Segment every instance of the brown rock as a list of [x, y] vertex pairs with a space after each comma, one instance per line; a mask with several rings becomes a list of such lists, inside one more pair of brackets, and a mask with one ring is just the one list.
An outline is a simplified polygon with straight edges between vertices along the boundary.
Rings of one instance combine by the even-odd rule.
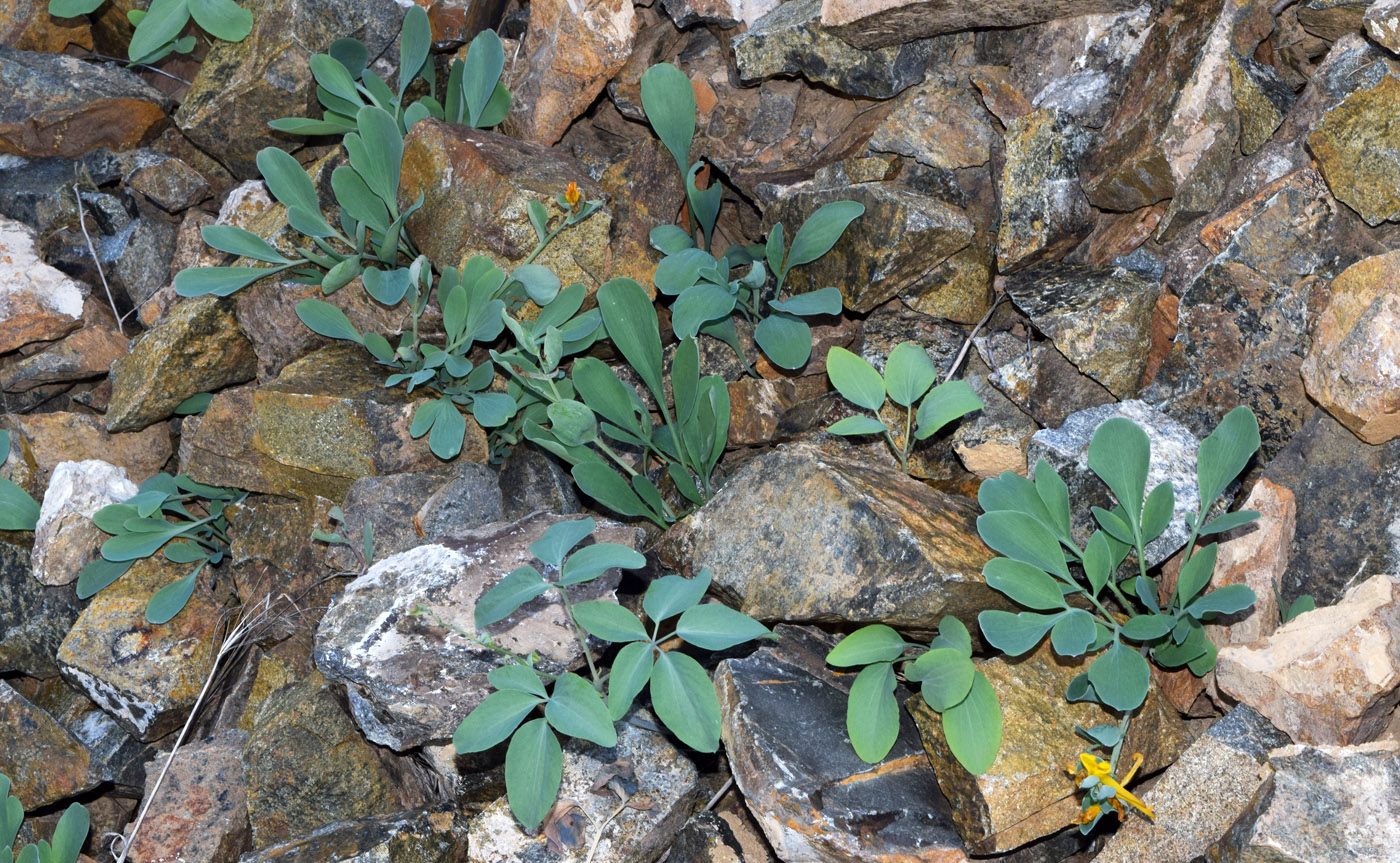
[[1079, 183], [1079, 162], [1089, 144], [1089, 132], [1060, 111], [1040, 109], [1008, 124], [1005, 135], [1005, 162], [1002, 174], [1002, 214], [997, 239], [998, 271], [1008, 272], [1046, 261], [1059, 260], [1079, 243], [1093, 229], [1093, 213]]
[[1371, 577], [1348, 591], [1340, 603], [1301, 614], [1266, 638], [1248, 645], [1226, 646], [1219, 651], [1215, 681], [1222, 692], [1260, 712], [1297, 742], [1316, 744], [1349, 744], [1373, 740], [1384, 730], [1400, 696], [1400, 578], [1382, 574]]
[[746, 378], [727, 384], [731, 407], [729, 437], [729, 445], [745, 446], [771, 442], [774, 438], [784, 413], [802, 399], [795, 384], [788, 379], [770, 380]]
[[1295, 530], [1297, 511], [1293, 492], [1262, 477], [1238, 509], [1259, 511], [1260, 517], [1252, 526], [1230, 532], [1219, 547], [1216, 566], [1210, 584], [1211, 589], [1233, 584], [1244, 584], [1254, 591], [1256, 598], [1251, 610], [1242, 617], [1220, 620], [1205, 627], [1206, 634], [1217, 647], [1233, 644], [1248, 645], [1270, 635], [1278, 628], [1280, 616], [1278, 598]]
[[81, 380], [106, 375], [113, 362], [127, 352], [128, 339], [114, 328], [102, 326], [90, 326], [79, 330], [50, 347], [6, 367], [0, 375], [0, 388], [14, 392], [26, 392], [43, 385]]
[[186, 743], [176, 754], [156, 794], [153, 786], [166, 761], [164, 753], [147, 767], [147, 797], [153, 801], [127, 858], [136, 863], [159, 863], [181, 859], [205, 861], [209, 863], [235, 863], [249, 838], [249, 830], [241, 752], [248, 739], [247, 732], [234, 729], [206, 739]]
[[1362, 29], [1365, 14], [1370, 4], [1370, 0], [1306, 0], [1297, 6], [1297, 17], [1300, 23], [1307, 31], [1324, 40], [1332, 42]]
[[1059, 428], [1068, 416], [1082, 410], [1116, 401], [1115, 397], [1101, 384], [1081, 372], [1049, 341], [1036, 342], [1004, 332], [979, 337], [974, 341], [979, 353], [992, 371], [988, 380], [1021, 409], [1044, 428]]
[[152, 426], [139, 432], [109, 433], [104, 429], [101, 416], [88, 414], [56, 412], [13, 416], [11, 426], [37, 464], [36, 480], [46, 488], [55, 466], [64, 461], [82, 461], [98, 454], [102, 459], [125, 469], [130, 479], [138, 485], [162, 469], [172, 454], [170, 429], [163, 425]]
[[1400, 54], [1400, 10], [1394, 0], [1379, 0], [1368, 7], [1363, 18], [1364, 31], [1371, 39], [1393, 53]]
[[650, 246], [649, 232], [661, 224], [674, 224], [685, 197], [674, 161], [659, 140], [648, 138], [640, 141], [622, 158], [607, 168], [597, 182], [613, 203], [613, 216], [609, 239], [615, 253], [610, 277], [630, 277], [644, 286], [651, 286], [660, 254]]
[[1400, 123], [1394, 119], [1400, 102], [1400, 80], [1384, 75], [1374, 85], [1356, 90], [1324, 114], [1307, 139], [1308, 145], [1318, 160], [1320, 169], [1334, 195], [1359, 213], [1368, 224], [1374, 226], [1384, 221], [1400, 219], [1400, 193], [1396, 193], [1396, 180], [1400, 175], [1400, 161], [1390, 156], [1400, 141]]
[[62, 53], [69, 43], [91, 50], [93, 46], [92, 33], [85, 17], [59, 18], [49, 14], [47, 0], [0, 0], [0, 45], [7, 45], [20, 50], [50, 53]]
[[990, 371], [976, 353], [968, 357], [966, 367], [959, 376], [968, 382], [985, 405], [982, 409], [964, 418], [951, 433], [954, 450], [967, 469], [981, 478], [993, 478], [1008, 470], [1023, 475], [1027, 474], [1026, 453], [1031, 437], [1039, 427], [1031, 417], [1024, 413], [988, 381]]
[[0, 355], [35, 341], [48, 341], [62, 337], [81, 325], [85, 287], [42, 261], [37, 249], [38, 237], [35, 231], [22, 223], [0, 217]]
[[1167, 208], [1165, 201], [1127, 213], [1099, 213], [1096, 224], [1087, 241], [1087, 262], [1094, 266], [1107, 266], [1116, 258], [1127, 255], [1139, 247], [1152, 236]]
[[856, 47], [869, 48], [902, 43], [918, 38], [972, 28], [1015, 27], [1036, 22], [1079, 15], [1123, 10], [1138, 5], [1130, 0], [1035, 0], [1031, 2], [1005, 2], [1001, 0], [971, 5], [951, 0], [823, 0], [822, 22]]
[[25, 810], [37, 809], [93, 787], [100, 781], [90, 773], [90, 753], [75, 737], [48, 713], [27, 700], [6, 681], [0, 680], [0, 746], [0, 773], [8, 776], [12, 783], [10, 793], [19, 799]]
[[1010, 69], [1006, 66], [983, 65], [976, 67], [969, 72], [969, 81], [979, 89], [984, 105], [1005, 125], [1012, 122], [1036, 110], [1026, 96], [1012, 80]]
[[504, 0], [413, 0], [427, 11], [434, 43], [440, 46], [454, 46], [468, 41], [483, 29], [490, 29], [496, 26], [506, 5]]

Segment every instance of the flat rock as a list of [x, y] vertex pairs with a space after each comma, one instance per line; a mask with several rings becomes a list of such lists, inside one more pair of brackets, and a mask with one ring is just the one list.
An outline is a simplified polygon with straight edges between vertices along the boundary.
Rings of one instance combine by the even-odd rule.
[[[476, 601], [501, 578], [521, 565], [539, 565], [527, 548], [551, 525], [568, 519], [540, 513], [514, 523], [498, 523], [387, 557], [345, 588], [322, 619], [316, 635], [315, 664], [329, 679], [346, 684], [353, 714], [369, 739], [399, 751], [428, 742], [441, 743], [451, 738], [458, 724], [490, 691], [485, 674], [502, 664], [499, 655], [453, 636], [430, 618], [409, 613], [420, 604], [449, 624], [473, 632]], [[524, 605], [518, 613], [486, 629], [500, 645], [523, 655], [537, 650], [549, 669], [564, 671], [583, 657], [562, 607], [553, 592]], [[594, 534], [597, 539], [639, 547], [636, 531], [605, 520]], [[575, 589], [576, 600], [611, 597], [619, 576], [614, 573]]]
[[60, 53], [71, 43], [91, 50], [93, 46], [91, 29], [85, 17], [61, 18], [49, 14], [46, 0], [6, 0], [0, 8], [0, 43], [25, 51]]
[[[1071, 680], [1086, 670], [1088, 662], [1055, 657], [1047, 641], [1026, 656], [1011, 661], [1001, 656], [978, 664], [995, 691], [1004, 720], [1001, 749], [989, 770], [975, 777], [955, 760], [943, 736], [941, 716], [926, 706], [921, 696], [911, 697], [905, 706], [914, 718], [942, 790], [952, 807], [953, 819], [970, 852], [978, 854], [1002, 853], [1061, 830], [1079, 814], [1079, 794], [1066, 769], [1087, 746], [1074, 729], [1114, 723], [1117, 716], [1094, 702], [1065, 702], [1064, 692]], [[1144, 755], [1143, 772], [1149, 774], [1170, 765], [1190, 745], [1190, 733], [1178, 714], [1154, 688], [1130, 724], [1124, 752]]]
[[6, 682], [0, 681], [0, 773], [11, 778], [11, 793], [19, 799], [25, 810], [37, 809], [94, 787], [100, 781], [91, 775], [89, 752], [76, 738], [47, 712], [27, 700]]
[[42, 261], [37, 250], [38, 237], [34, 230], [21, 223], [0, 217], [0, 353], [6, 353], [34, 341], [48, 341], [62, 337], [80, 326], [86, 288]]
[[1294, 492], [1260, 477], [1238, 510], [1260, 512], [1260, 517], [1249, 527], [1230, 532], [1220, 539], [1215, 570], [1210, 582], [1212, 589], [1232, 584], [1244, 584], [1254, 591], [1256, 600], [1250, 610], [1205, 627], [1206, 634], [1217, 647], [1232, 644], [1247, 645], [1271, 634], [1277, 629], [1281, 612], [1278, 603], [1283, 577], [1287, 569], [1290, 549], [1296, 528], [1297, 508]]
[[643, 285], [652, 284], [659, 257], [650, 244], [650, 230], [664, 224], [673, 224], [684, 199], [684, 192], [674, 161], [660, 140], [647, 138], [637, 142], [631, 150], [608, 166], [598, 179], [599, 185], [611, 201], [612, 221], [610, 232], [613, 255], [612, 277], [629, 277]]
[[162, 754], [147, 768], [148, 784], [145, 794], [153, 800], [127, 858], [135, 863], [155, 863], [183, 859], [205, 861], [209, 863], [235, 863], [249, 836], [241, 753], [250, 736], [244, 731], [235, 729], [218, 733], [213, 737], [186, 743], [176, 754], [163, 778], [157, 796], [153, 786], [167, 758]]
[[165, 625], [148, 624], [145, 615], [147, 603], [154, 592], [188, 574], [190, 564], [175, 564], [158, 555], [136, 561], [127, 573], [93, 597], [65, 638], [56, 657], [62, 673], [69, 683], [113, 716], [129, 733], [143, 741], [155, 740], [182, 726], [202, 687], [210, 667], [222, 609], [212, 596], [208, 573], [196, 581], [196, 588], [184, 610]]
[[35, 478], [40, 490], [46, 488], [57, 466], [64, 462], [82, 462], [97, 454], [105, 461], [125, 470], [129, 478], [138, 485], [161, 471], [173, 453], [169, 426], [155, 425], [138, 432], [109, 433], [105, 430], [102, 416], [72, 412], [13, 415], [10, 425], [27, 457], [32, 457], [37, 468]]
[[92, 523], [92, 516], [103, 507], [129, 499], [139, 492], [139, 487], [128, 479], [125, 469], [100, 460], [87, 460], [80, 462], [62, 462], [55, 468], [42, 502], [31, 560], [34, 578], [41, 584], [55, 586], [68, 584], [76, 581], [82, 569], [97, 557], [99, 547], [110, 536]]
[[906, 90], [897, 97], [894, 108], [875, 131], [870, 141], [871, 150], [908, 156], [929, 167], [951, 169], [979, 166], [988, 162], [995, 137], [990, 118], [971, 89], [940, 77], [930, 77]]
[[56, 654], [66, 634], [78, 617], [82, 608], [70, 589], [43, 586], [31, 576], [30, 547], [5, 540], [0, 542], [0, 672], [16, 672], [31, 677], [47, 678], [58, 674]]
[[1002, 216], [997, 238], [997, 259], [1000, 272], [1008, 272], [1063, 257], [1088, 235], [1093, 226], [1093, 213], [1079, 181], [1079, 163], [1090, 143], [1089, 132], [1065, 113], [1041, 108], [1007, 124], [1005, 136], [1005, 162], [1002, 173]]
[[990, 555], [974, 531], [976, 507], [969, 499], [941, 493], [895, 470], [832, 456], [811, 445], [788, 445], [749, 461], [697, 512], [671, 528], [655, 549], [665, 563], [689, 574], [709, 566], [716, 586], [737, 600], [739, 609], [762, 620], [875, 622], [932, 630], [943, 615], [952, 614], [970, 622], [980, 610], [1001, 604], [979, 573]]
[[552, 456], [529, 442], [523, 442], [514, 447], [502, 465], [498, 477], [502, 498], [503, 520], [517, 520], [538, 511], [547, 511], [567, 515], [581, 512], [581, 504], [568, 469]]
[[1313, 744], [1346, 744], [1373, 740], [1384, 730], [1400, 697], [1400, 578], [1377, 574], [1348, 591], [1339, 603], [1301, 614], [1266, 638], [1248, 645], [1226, 646], [1219, 651], [1215, 681], [1222, 693], [1259, 711], [1295, 741]]
[[686, 28], [695, 23], [712, 23], [726, 29], [735, 27], [741, 22], [750, 26], [779, 5], [783, 0], [662, 0], [662, 6], [677, 28]]
[[967, 863], [968, 859], [953, 826], [954, 816], [920, 747], [913, 721], [901, 711], [899, 735], [886, 759], [876, 766], [862, 761], [851, 747], [844, 726], [851, 675], [827, 668], [824, 658], [837, 639], [813, 629], [780, 625], [778, 644], [760, 649], [747, 658], [722, 661], [715, 676], [724, 718], [722, 735], [737, 786], [779, 860], [812, 863]]
[[692, 817], [671, 845], [667, 859], [672, 863], [735, 863], [740, 860], [746, 863], [773, 863], [774, 857], [759, 829], [742, 807], [720, 811], [703, 811]]
[[1394, 0], [1377, 0], [1369, 5], [1363, 17], [1363, 28], [1367, 36], [1375, 42], [1395, 54], [1400, 54], [1400, 5]]
[[1232, 94], [1240, 122], [1240, 150], [1246, 155], [1252, 154], [1265, 144], [1290, 111], [1297, 96], [1274, 66], [1261, 63], [1252, 58], [1236, 56], [1230, 58], [1229, 64]]
[[8, 95], [0, 114], [0, 152], [26, 156], [60, 156], [72, 158], [99, 147], [125, 151], [155, 137], [170, 101], [131, 71], [118, 66], [85, 62], [62, 54], [21, 51], [0, 44], [0, 87]]
[[1102, 863], [1137, 863], [1149, 860], [1159, 863], [1188, 863], [1201, 859], [1213, 859], [1232, 846], [1230, 832], [1236, 820], [1248, 811], [1258, 790], [1269, 781], [1272, 770], [1268, 765], [1270, 750], [1287, 744], [1289, 738], [1248, 706], [1238, 706], [1192, 743], [1151, 789], [1140, 795], [1158, 816], [1154, 822], [1132, 816], [1107, 842], [1096, 859]]
[[1326, 112], [1308, 137], [1308, 145], [1317, 158], [1321, 172], [1335, 196], [1351, 207], [1371, 226], [1400, 218], [1400, 196], [1393, 191], [1396, 180], [1400, 175], [1400, 161], [1389, 155], [1400, 139], [1400, 125], [1393, 120], [1400, 97], [1400, 80], [1386, 75], [1373, 85], [1358, 89]]
[[1014, 27], [1048, 20], [1092, 13], [1118, 11], [1138, 5], [1130, 0], [1035, 0], [1030, 3], [997, 1], [972, 5], [950, 0], [823, 0], [822, 22], [852, 44], [867, 48], [904, 43], [911, 39], [974, 28]]
[[466, 462], [443, 469], [361, 478], [350, 487], [342, 504], [345, 520], [344, 534], [359, 537], [367, 523], [371, 525], [376, 557], [384, 557], [436, 539], [444, 535], [468, 530], [503, 520], [501, 488], [494, 469], [482, 464]]
[[41, 386], [70, 382], [105, 376], [114, 361], [126, 352], [129, 340], [113, 328], [102, 326], [89, 326], [72, 333], [55, 344], [5, 367], [0, 373], [0, 389], [11, 392], [26, 392]]
[[328, 824], [299, 837], [246, 854], [239, 858], [239, 863], [302, 863], [309, 860], [318, 863], [373, 863], [404, 860], [413, 863], [460, 863], [467, 846], [467, 817], [451, 807], [439, 806]]
[[1115, 402], [1113, 394], [1092, 378], [1084, 374], [1066, 359], [1051, 341], [1032, 341], [1017, 337], [1008, 332], [995, 332], [973, 339], [979, 354], [991, 370], [988, 379], [999, 391], [1042, 426], [1053, 428], [1063, 425], [1069, 416], [1079, 411]]
[[[646, 863], [662, 855], [685, 824], [700, 792], [699, 777], [694, 765], [672, 745], [666, 736], [630, 722], [632, 715], [649, 722], [653, 719], [645, 712], [633, 714], [618, 724], [618, 744], [608, 749], [570, 737], [563, 744], [563, 777], [558, 799], [576, 804], [587, 825], [579, 844], [564, 848], [562, 855], [548, 854], [549, 859], [580, 862], [595, 860], [605, 863]], [[471, 823], [467, 861], [473, 863], [544, 858], [546, 839], [545, 835], [525, 835], [503, 797], [487, 806]], [[611, 790], [594, 791], [595, 783], [624, 764], [629, 766], [635, 778], [627, 787], [639, 804], [651, 803], [647, 809], [627, 807], [609, 821], [621, 802]], [[590, 847], [601, 830], [595, 851]]]

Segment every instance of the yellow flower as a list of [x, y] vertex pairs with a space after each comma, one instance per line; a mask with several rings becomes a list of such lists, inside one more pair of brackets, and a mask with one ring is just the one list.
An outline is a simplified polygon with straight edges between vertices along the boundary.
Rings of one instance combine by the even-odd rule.
[[580, 193], [576, 182], [571, 181], [568, 185], [565, 194], [565, 200], [569, 203], [572, 212], [579, 212]]
[[1143, 762], [1143, 756], [1139, 753], [1135, 754], [1132, 767], [1120, 782], [1113, 777], [1111, 764], [1088, 753], [1082, 753], [1079, 757], [1081, 768], [1076, 774], [1076, 779], [1081, 780], [1090, 776], [1095, 777], [1104, 785], [1113, 790], [1116, 796], [1108, 801], [1119, 813], [1120, 817], [1124, 814], [1119, 799], [1139, 810], [1147, 817], [1155, 820], [1155, 815], [1151, 807], [1147, 805], [1124, 787], [1133, 777]]

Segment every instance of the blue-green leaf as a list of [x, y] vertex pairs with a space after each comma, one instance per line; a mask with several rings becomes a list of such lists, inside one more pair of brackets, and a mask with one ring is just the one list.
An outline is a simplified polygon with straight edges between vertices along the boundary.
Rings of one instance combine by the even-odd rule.
[[897, 739], [899, 730], [899, 706], [895, 696], [896, 680], [892, 662], [878, 662], [863, 668], [852, 683], [847, 702], [846, 725], [849, 738], [858, 757], [869, 763], [878, 763], [886, 757]]
[[945, 739], [952, 753], [962, 766], [972, 774], [979, 775], [989, 769], [996, 760], [1001, 744], [1003, 724], [1002, 713], [993, 688], [985, 676], [979, 671], [974, 674], [973, 683], [967, 697], [961, 702], [942, 713], [942, 722]]
[[562, 778], [562, 750], [558, 740], [544, 718], [529, 721], [519, 728], [513, 736], [507, 750], [505, 773], [508, 803], [514, 815], [528, 833], [532, 833], [539, 827], [557, 797]]
[[902, 636], [892, 628], [884, 624], [874, 624], [865, 626], [846, 636], [827, 654], [826, 662], [839, 667], [848, 667], [898, 659], [903, 653], [907, 645]]
[[598, 693], [590, 683], [573, 673], [566, 673], [557, 677], [552, 694], [545, 708], [545, 719], [558, 731], [569, 736], [583, 739], [605, 747], [616, 746], [617, 736], [607, 707]]

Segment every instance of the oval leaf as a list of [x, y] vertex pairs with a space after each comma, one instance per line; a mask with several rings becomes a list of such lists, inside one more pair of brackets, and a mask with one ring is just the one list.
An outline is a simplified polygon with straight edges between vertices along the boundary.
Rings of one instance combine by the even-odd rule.
[[1039, 568], [1011, 558], [994, 558], [984, 566], [983, 574], [989, 586], [1007, 596], [1019, 604], [1035, 610], [1052, 610], [1066, 608], [1059, 582]]
[[770, 629], [747, 615], [718, 603], [708, 603], [692, 607], [681, 614], [676, 627], [676, 634], [688, 643], [707, 650], [724, 650], [745, 642], [771, 635]]
[[942, 712], [959, 703], [968, 695], [974, 679], [975, 667], [969, 658], [956, 649], [942, 648], [927, 651], [913, 664], [916, 674], [921, 682], [921, 693], [926, 703], [936, 711]]
[[879, 411], [885, 400], [884, 380], [878, 371], [869, 363], [857, 355], [840, 346], [830, 348], [826, 358], [827, 374], [832, 384], [843, 397], [857, 406], [873, 411]]
[[598, 693], [590, 683], [573, 673], [565, 673], [557, 678], [551, 697], [545, 708], [545, 716], [550, 725], [563, 734], [583, 739], [605, 747], [616, 746], [617, 735], [607, 708]]
[[490, 694], [460, 723], [453, 736], [454, 749], [459, 754], [484, 751], [502, 742], [514, 732], [524, 718], [545, 699], [529, 692], [513, 689], [504, 689]]
[[715, 752], [719, 742], [721, 718], [717, 696], [712, 681], [698, 662], [686, 655], [672, 651], [662, 653], [656, 658], [651, 677], [651, 695], [654, 709], [658, 717], [685, 745], [702, 752]]
[[899, 707], [895, 694], [896, 681], [892, 662], [880, 662], [863, 668], [852, 683], [847, 702], [846, 727], [852, 746], [859, 757], [869, 763], [878, 763], [886, 757], [897, 739], [899, 730]]
[[614, 658], [608, 677], [608, 707], [611, 718], [615, 721], [622, 719], [630, 708], [635, 698], [645, 686], [651, 676], [653, 649], [649, 642], [633, 642], [625, 645]]
[[839, 667], [848, 667], [898, 659], [903, 653], [907, 645], [902, 636], [892, 628], [883, 624], [867, 625], [845, 637], [827, 655], [826, 662]]
[[533, 833], [540, 825], [557, 797], [562, 780], [562, 751], [558, 740], [545, 719], [535, 719], [526, 723], [512, 736], [505, 761], [505, 774], [508, 803], [514, 815], [527, 832]]
[[532, 567], [524, 566], [511, 572], [479, 599], [474, 610], [474, 625], [479, 629], [487, 627], [510, 616], [523, 604], [545, 593], [552, 586]]
[[784, 265], [784, 270], [816, 260], [828, 252], [840, 238], [849, 224], [864, 213], [864, 205], [850, 201], [837, 201], [825, 204], [807, 218], [795, 235]]
[[1096, 658], [1088, 670], [1088, 679], [1101, 702], [1112, 709], [1122, 712], [1134, 710], [1142, 704], [1147, 694], [1150, 678], [1150, 666], [1137, 650], [1118, 643]]
[[990, 768], [997, 758], [1001, 742], [1003, 726], [1002, 713], [994, 690], [985, 676], [977, 671], [967, 697], [959, 704], [943, 712], [942, 723], [945, 739], [954, 756], [964, 768], [974, 775], [980, 775]]
[[622, 643], [646, 640], [647, 634], [642, 624], [634, 614], [615, 602], [603, 600], [594, 600], [576, 603], [572, 607], [576, 622], [589, 634], [609, 642]]

